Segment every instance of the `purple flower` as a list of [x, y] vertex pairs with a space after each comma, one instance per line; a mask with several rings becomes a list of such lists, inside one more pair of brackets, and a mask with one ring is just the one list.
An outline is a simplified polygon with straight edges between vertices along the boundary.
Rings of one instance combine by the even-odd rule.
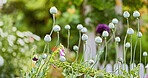
[[36, 61], [40, 60], [39, 59], [35, 57], [31, 60]]
[[63, 49], [58, 50], [60, 51], [60, 56], [65, 56], [64, 51]]
[[109, 32], [110, 32], [109, 26], [105, 24], [99, 24], [96, 29], [96, 32], [100, 34], [103, 34], [101, 33], [105, 30]]
[[56, 68], [55, 65], [52, 64], [53, 67]]

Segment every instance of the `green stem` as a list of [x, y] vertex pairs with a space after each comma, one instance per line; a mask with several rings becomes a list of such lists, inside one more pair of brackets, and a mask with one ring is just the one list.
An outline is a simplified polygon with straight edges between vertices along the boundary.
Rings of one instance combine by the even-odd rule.
[[[53, 26], [55, 25], [55, 14], [53, 14]], [[52, 28], [52, 29], [50, 33], [50, 37], [53, 32], [53, 27]]]
[[145, 58], [145, 67], [146, 65], [146, 56]]
[[88, 71], [86, 75], [88, 75], [88, 74], [96, 64], [98, 62], [100, 54], [99, 55], [100, 51], [100, 44], [98, 44], [98, 51], [95, 63], [93, 65], [89, 71]]
[[79, 53], [80, 49], [81, 39], [81, 31], [79, 31], [79, 38], [78, 49], [79, 47], [78, 51]]
[[124, 68], [126, 71], [126, 56], [127, 48], [124, 53]]
[[107, 47], [106, 36], [105, 39], [105, 43], [106, 49], [105, 56], [105, 60], [103, 68], [105, 69], [106, 62], [107, 56]]
[[141, 64], [141, 59], [142, 49], [141, 42], [141, 38], [139, 39], [140, 41], [140, 62]]
[[[126, 55], [125, 51], [125, 47], [127, 36], [127, 32], [124, 39], [124, 47], [123, 45], [124, 48], [123, 53], [124, 51], [124, 56], [126, 56], [125, 53]], [[127, 30], [129, 27], [129, 22], [127, 17]], [[124, 61], [126, 61], [126, 57], [124, 57]]]
[[135, 55], [136, 48], [138, 40], [138, 37], [137, 37], [134, 49], [133, 60], [133, 67], [134, 67]]
[[68, 35], [67, 44], [67, 48], [66, 59], [68, 54], [69, 48], [69, 40], [70, 34], [70, 30], [68, 30]]
[[120, 73], [119, 74], [119, 69], [118, 56], [118, 44], [117, 42], [115, 46], [116, 48], [116, 63], [118, 67], [118, 76]]
[[131, 71], [131, 67], [132, 59], [132, 35], [130, 35], [130, 40], [131, 50], [131, 54], [130, 65], [130, 69]]

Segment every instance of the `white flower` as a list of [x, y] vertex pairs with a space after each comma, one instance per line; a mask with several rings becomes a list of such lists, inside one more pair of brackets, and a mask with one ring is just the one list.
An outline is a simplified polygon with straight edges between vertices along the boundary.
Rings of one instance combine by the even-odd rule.
[[116, 37], [115, 40], [116, 42], [120, 42], [120, 40], [121, 42], [120, 37]]
[[55, 32], [59, 32], [61, 29], [59, 25], [55, 25], [53, 28], [53, 29]]
[[4, 65], [4, 60], [2, 56], [0, 56], [0, 67]]
[[37, 35], [33, 34], [32, 36], [35, 40], [40, 41], [42, 39]]
[[98, 37], [95, 38], [95, 42], [98, 44], [101, 44], [102, 42], [102, 38], [98, 36]]
[[147, 57], [147, 52], [143, 52], [143, 56], [146, 57]]
[[126, 48], [129, 48], [130, 47], [130, 43], [128, 41], [125, 45]]
[[50, 10], [51, 15], [52, 14], [56, 14], [57, 12], [57, 8], [55, 7], [51, 7]]
[[109, 28], [111, 29], [115, 28], [114, 24], [113, 23], [109, 23]]
[[82, 40], [84, 41], [88, 40], [88, 36], [85, 34], [82, 35]]
[[0, 22], [0, 26], [3, 26], [3, 22], [1, 20]]
[[91, 60], [90, 58], [89, 63], [90, 65], [94, 64], [94, 60]]
[[126, 18], [130, 17], [130, 15], [128, 11], [125, 11], [123, 14], [124, 17]]
[[66, 61], [66, 58], [64, 56], [60, 56], [59, 60], [62, 62]]
[[12, 31], [16, 32], [15, 31], [18, 29], [16, 27], [12, 27]]
[[131, 35], [134, 34], [134, 30], [132, 28], [128, 28], [127, 33], [127, 34]]
[[133, 16], [133, 17], [137, 17], [136, 18], [140, 16], [140, 13], [138, 11], [134, 11]]
[[114, 18], [112, 21], [112, 23], [117, 24], [118, 23], [118, 19]]
[[16, 31], [17, 36], [22, 37], [24, 37], [24, 33], [20, 32], [21, 31]]
[[78, 24], [77, 27], [78, 30], [81, 30], [83, 28], [82, 24]]
[[140, 32], [138, 32], [137, 35], [138, 38], [141, 38], [142, 37], [142, 33]]
[[87, 28], [85, 27], [84, 26], [81, 30], [82, 33], [86, 33], [87, 32]]
[[70, 25], [66, 25], [65, 28], [67, 30], [69, 30], [71, 28]]
[[22, 46], [26, 45], [25, 44], [24, 42], [20, 37], [17, 41], [17, 43], [18, 43]]
[[50, 35], [47, 34], [44, 38], [45, 43], [46, 42], [50, 42], [51, 40], [51, 39]]
[[79, 49], [79, 47], [75, 45], [74, 44], [73, 49], [74, 51], [78, 51]]
[[109, 35], [110, 34], [106, 31], [103, 31], [102, 36], [104, 37], [108, 37]]
[[47, 55], [45, 54], [43, 54], [43, 59], [46, 59]]

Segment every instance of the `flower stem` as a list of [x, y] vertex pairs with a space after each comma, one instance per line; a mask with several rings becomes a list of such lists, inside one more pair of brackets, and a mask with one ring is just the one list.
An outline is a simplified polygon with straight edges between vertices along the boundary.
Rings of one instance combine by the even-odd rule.
[[141, 59], [142, 49], [141, 42], [141, 38], [139, 39], [140, 43], [140, 62], [141, 64]]
[[79, 31], [79, 38], [78, 49], [79, 47], [78, 51], [79, 53], [80, 49], [81, 39], [81, 31]]
[[134, 67], [135, 55], [136, 48], [138, 40], [138, 37], [137, 37], [134, 49], [133, 60], [133, 67]]
[[127, 48], [124, 53], [124, 68], [126, 71], [126, 56]]
[[131, 67], [132, 59], [132, 35], [130, 35], [130, 40], [131, 50], [131, 54], [130, 65], [130, 69], [131, 71]]
[[118, 56], [118, 43], [114, 42], [116, 43], [115, 48], [116, 46], [116, 64], [118, 67], [118, 76], [120, 73], [119, 74], [119, 69]]
[[66, 59], [68, 54], [69, 48], [69, 40], [70, 34], [70, 30], [68, 30], [68, 35], [67, 44], [67, 48]]
[[[55, 25], [55, 14], [53, 14], [53, 26]], [[53, 32], [53, 27], [52, 28], [52, 29], [50, 33], [50, 37]]]
[[107, 47], [106, 36], [105, 39], [105, 43], [106, 49], [105, 56], [105, 60], [103, 68], [105, 69], [106, 62], [107, 56]]

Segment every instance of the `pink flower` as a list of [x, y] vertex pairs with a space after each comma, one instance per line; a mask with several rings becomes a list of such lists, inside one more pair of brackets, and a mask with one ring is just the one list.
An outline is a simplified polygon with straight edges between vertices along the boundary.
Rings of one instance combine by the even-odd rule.
[[64, 51], [64, 49], [60, 49], [59, 52], [60, 50], [60, 56], [65, 56]]

